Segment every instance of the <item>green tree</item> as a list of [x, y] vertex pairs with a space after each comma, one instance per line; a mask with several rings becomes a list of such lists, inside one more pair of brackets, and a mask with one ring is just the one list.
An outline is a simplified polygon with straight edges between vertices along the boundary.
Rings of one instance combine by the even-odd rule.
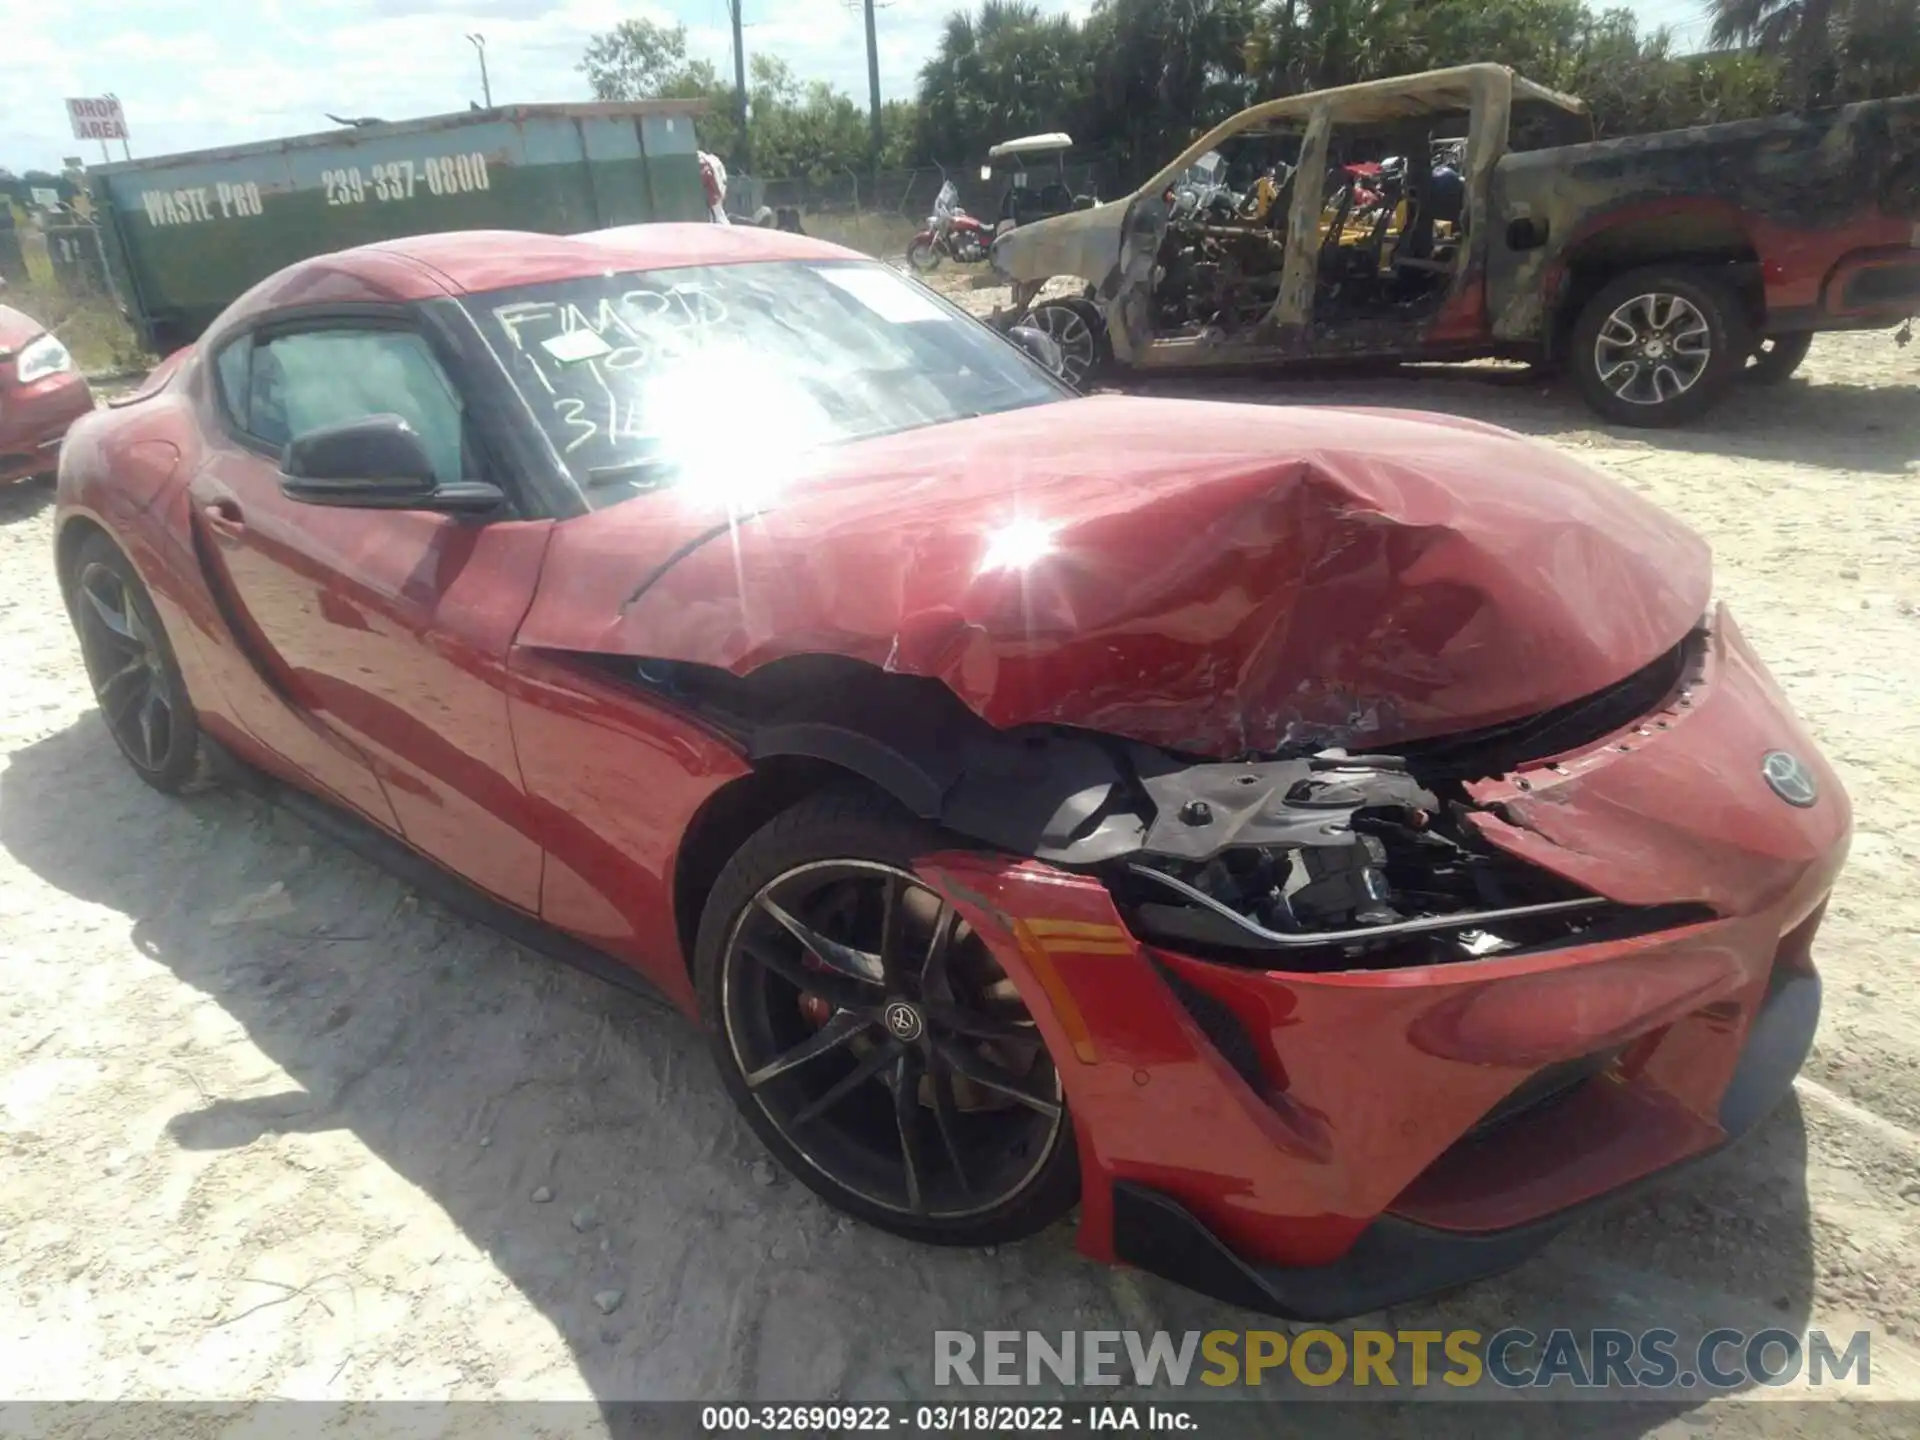
[[962, 11], [948, 17], [935, 51], [921, 71], [918, 112], [921, 153], [927, 158], [960, 163], [976, 163], [996, 141], [1046, 130], [1073, 130], [1087, 120], [1087, 56], [1081, 29], [1067, 16], [1043, 16], [1035, 5], [1020, 0], [985, 0], [977, 15]]
[[1835, 0], [1715, 0], [1712, 38], [1718, 46], [1749, 46], [1764, 54], [1785, 58], [1791, 88], [1809, 102], [1829, 94], [1836, 79], [1832, 31], [1836, 17]]
[[1261, 13], [1247, 52], [1264, 94], [1284, 94], [1479, 61], [1503, 62], [1533, 80], [1586, 99], [1601, 136], [1636, 133], [1766, 113], [1777, 104], [1778, 65], [1764, 57], [1732, 55], [1675, 59], [1667, 30], [1640, 31], [1630, 9], [1596, 10], [1582, 0], [1276, 0]]
[[882, 143], [881, 166], [888, 169], [906, 168], [924, 163], [928, 158], [921, 149], [920, 109], [917, 102], [897, 99], [882, 102]]
[[610, 31], [591, 36], [579, 67], [586, 75], [595, 97], [603, 101], [629, 101], [659, 97], [688, 79], [685, 26], [662, 26], [648, 18], [623, 20]]
[[[866, 114], [849, 96], [821, 80], [804, 85], [784, 59], [767, 53], [749, 56], [750, 134], [756, 174], [772, 178], [800, 176], [822, 179], [850, 168], [863, 174], [868, 164]], [[644, 19], [627, 21], [591, 39], [580, 66], [598, 99], [692, 98], [710, 102], [698, 125], [703, 147], [731, 159], [741, 154], [734, 90], [709, 61], [687, 57], [685, 27], [665, 27]], [[883, 152], [890, 164], [908, 163], [917, 142], [916, 106], [896, 100], [883, 108]]]
[[1784, 63], [1787, 90], [1798, 103], [1819, 103], [1901, 93], [1920, 88], [1920, 0], [1714, 0], [1712, 37], [1716, 45], [1744, 47]]
[[1099, 0], [1084, 27], [1092, 72], [1092, 134], [1082, 138], [1116, 149], [1125, 169], [1149, 170], [1205, 129], [1243, 108], [1260, 93], [1259, 75], [1249, 68], [1249, 53], [1261, 14], [1254, 0]]

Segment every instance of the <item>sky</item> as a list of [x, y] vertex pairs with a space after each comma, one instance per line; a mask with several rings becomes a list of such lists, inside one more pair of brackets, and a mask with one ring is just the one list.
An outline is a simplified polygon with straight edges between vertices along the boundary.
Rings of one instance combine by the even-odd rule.
[[[731, 73], [726, 0], [62, 0], [58, 5], [6, 0], [0, 27], [0, 168], [57, 170], [65, 155], [99, 159], [99, 142], [72, 139], [63, 98], [114, 93], [123, 102], [135, 158], [332, 129], [325, 113], [400, 119], [460, 111], [481, 98], [479, 65], [467, 32], [482, 34], [496, 104], [590, 99], [578, 62], [589, 36], [633, 15], [687, 26], [690, 52]], [[803, 80], [826, 78], [858, 98], [866, 89], [864, 31], [858, 0], [743, 0], [746, 50], [780, 55]], [[908, 96], [945, 18], [959, 0], [881, 0], [877, 15], [883, 96]], [[1683, 41], [1702, 38], [1705, 0], [1627, 0], [1646, 24], [1673, 24]], [[1093, 0], [1039, 0], [1042, 9], [1085, 15]]]

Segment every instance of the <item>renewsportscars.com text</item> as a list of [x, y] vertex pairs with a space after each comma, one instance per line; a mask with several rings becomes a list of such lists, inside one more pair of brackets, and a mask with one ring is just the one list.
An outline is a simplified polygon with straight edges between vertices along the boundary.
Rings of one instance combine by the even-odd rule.
[[1871, 1383], [1870, 1332], [1856, 1331], [1832, 1341], [1824, 1331], [1716, 1329], [1685, 1345], [1675, 1330], [1551, 1329], [1543, 1333], [1513, 1326], [1487, 1335], [1471, 1330], [1236, 1331], [1184, 1332], [1095, 1331], [1046, 1333], [1031, 1331], [935, 1331], [935, 1385], [1189, 1386], [1254, 1387], [1266, 1385], [1420, 1387], [1435, 1383], [1451, 1387], [1729, 1390], [1754, 1384], [1866, 1387]]

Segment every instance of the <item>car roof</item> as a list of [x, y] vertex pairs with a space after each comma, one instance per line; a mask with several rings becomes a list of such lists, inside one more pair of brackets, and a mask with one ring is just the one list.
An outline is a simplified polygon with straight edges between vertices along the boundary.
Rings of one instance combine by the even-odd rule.
[[657, 222], [617, 227], [567, 236], [528, 232], [478, 230], [411, 236], [377, 242], [334, 257], [344, 263], [365, 252], [399, 255], [435, 272], [451, 293], [463, 294], [604, 274], [610, 271], [637, 271], [699, 265], [833, 259], [870, 259], [859, 252], [815, 238], [760, 226]]
[[862, 253], [811, 237], [759, 226], [661, 222], [626, 226], [568, 236], [504, 230], [474, 230], [399, 237], [308, 258], [278, 271], [238, 298], [208, 332], [209, 340], [273, 312], [319, 304], [417, 301], [616, 273], [704, 265], [813, 260], [871, 260]]

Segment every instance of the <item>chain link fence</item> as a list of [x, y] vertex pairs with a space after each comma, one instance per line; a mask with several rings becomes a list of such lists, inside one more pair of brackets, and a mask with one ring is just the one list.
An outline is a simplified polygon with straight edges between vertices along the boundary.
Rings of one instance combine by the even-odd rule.
[[82, 222], [43, 226], [48, 259], [56, 283], [76, 298], [112, 297], [112, 291], [100, 236], [95, 225]]

